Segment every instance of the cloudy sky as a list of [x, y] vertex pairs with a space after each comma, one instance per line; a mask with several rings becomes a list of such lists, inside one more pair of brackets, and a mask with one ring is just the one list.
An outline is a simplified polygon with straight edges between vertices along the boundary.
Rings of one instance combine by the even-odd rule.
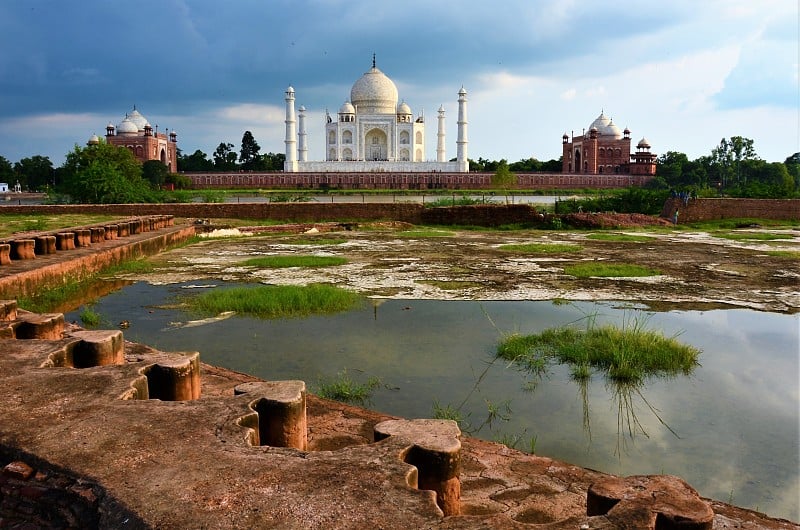
[[563, 132], [579, 134], [603, 111], [621, 128], [628, 127], [635, 141], [646, 136], [656, 153], [679, 150], [693, 159], [710, 153], [723, 137], [739, 135], [753, 139], [760, 158], [779, 162], [800, 149], [798, 0], [641, 0], [636, 2], [560, 0], [406, 0], [402, 2], [350, 0], [137, 0], [3, 0], [0, 4], [0, 154], [12, 162], [40, 153], [61, 166], [66, 153], [95, 134], [103, 136], [107, 122], [117, 124], [134, 105], [160, 131], [176, 129], [180, 148], [187, 154], [200, 149], [210, 156], [220, 142], [234, 143], [237, 152], [244, 132], [250, 129], [264, 152], [284, 152], [284, 89], [294, 86], [298, 104], [308, 108], [309, 160], [323, 159], [325, 108], [334, 113], [349, 96], [351, 85], [371, 67], [372, 54], [415, 113], [428, 117], [427, 158], [435, 158], [436, 112], [441, 104], [447, 111], [447, 156], [455, 157], [457, 92], [463, 85], [469, 93], [469, 158], [520, 160], [531, 156], [543, 160], [560, 157]]

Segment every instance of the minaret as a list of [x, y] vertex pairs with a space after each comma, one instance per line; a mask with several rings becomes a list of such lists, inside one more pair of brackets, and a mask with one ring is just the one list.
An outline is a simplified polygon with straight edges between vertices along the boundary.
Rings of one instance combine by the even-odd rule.
[[467, 125], [467, 93], [463, 86], [458, 93], [458, 118], [457, 125], [458, 129], [457, 148], [457, 164], [459, 172], [469, 172], [468, 151], [467, 146], [468, 142]]
[[437, 144], [437, 162], [446, 162], [445, 131], [445, 110], [442, 104], [438, 111], [438, 121]]
[[305, 112], [306, 110], [304, 106], [300, 106], [298, 117], [298, 125], [299, 129], [298, 136], [298, 157], [300, 162], [307, 162], [307, 137], [305, 125]]
[[285, 122], [286, 126], [285, 145], [285, 159], [284, 172], [297, 172], [296, 128], [294, 104], [295, 100], [295, 96], [293, 87], [289, 86], [285, 92], [286, 112], [286, 118]]

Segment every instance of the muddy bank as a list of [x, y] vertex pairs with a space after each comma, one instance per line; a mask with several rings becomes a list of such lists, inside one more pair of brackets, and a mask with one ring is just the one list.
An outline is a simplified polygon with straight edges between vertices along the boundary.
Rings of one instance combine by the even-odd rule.
[[[592, 239], [594, 231], [500, 231], [482, 232], [444, 229], [417, 234], [407, 231], [408, 226], [395, 223], [373, 225], [352, 223], [346, 226], [331, 224], [319, 230], [307, 225], [289, 225], [246, 236], [210, 240], [158, 255], [156, 271], [141, 278], [154, 283], [184, 282], [205, 279], [285, 284], [324, 282], [350, 288], [371, 297], [456, 300], [618, 300], [645, 304], [654, 309], [681, 307], [687, 308], [742, 307], [766, 311], [796, 313], [800, 308], [800, 294], [796, 288], [800, 277], [800, 262], [791, 253], [800, 251], [800, 233], [796, 230], [771, 231], [781, 236], [775, 241], [747, 241], [727, 239], [699, 231], [665, 231], [661, 229], [615, 230], [612, 234], [645, 236], [638, 241], [609, 241]], [[347, 258], [347, 265], [328, 268], [259, 269], [240, 265], [243, 260], [256, 255], [335, 255]], [[656, 275], [634, 278], [578, 278], [565, 273], [565, 266], [589, 262], [636, 264], [658, 270]], [[503, 245], [528, 243], [573, 245], [565, 252], [531, 254], [504, 250]], [[754, 228], [738, 231], [758, 233], [766, 230]]]

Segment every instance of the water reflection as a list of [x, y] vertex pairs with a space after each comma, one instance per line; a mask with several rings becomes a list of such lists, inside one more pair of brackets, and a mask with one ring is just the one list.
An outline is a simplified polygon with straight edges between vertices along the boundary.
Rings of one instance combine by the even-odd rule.
[[315, 380], [344, 370], [378, 376], [389, 388], [378, 388], [371, 401], [376, 409], [404, 417], [431, 417], [434, 403], [458, 405], [476, 429], [484, 423], [490, 405], [496, 412], [491, 426], [484, 424], [476, 434], [494, 439], [502, 432], [507, 440], [535, 440], [536, 453], [616, 474], [668, 473], [682, 476], [705, 496], [721, 499], [794, 520], [800, 519], [796, 500], [800, 494], [800, 414], [798, 410], [798, 316], [742, 310], [674, 311], [653, 314], [648, 325], [703, 350], [701, 364], [690, 377], [651, 378], [643, 388], [613, 388], [600, 376], [576, 384], [568, 366], [553, 365], [533, 385], [531, 375], [509, 367], [505, 361], [493, 362], [500, 330], [529, 334], [573, 322], [588, 312], [597, 311], [598, 323], [621, 323], [630, 309], [619, 310], [612, 303], [557, 306], [547, 302], [516, 301], [452, 302], [413, 300], [389, 300], [344, 314], [265, 322], [238, 316], [196, 327], [170, 328], [169, 323], [195, 319], [168, 305], [186, 289], [137, 283], [102, 298], [94, 307], [109, 322], [130, 321], [125, 339], [146, 343], [166, 351], [199, 350], [203, 361], [270, 379], [305, 379], [312, 387]]

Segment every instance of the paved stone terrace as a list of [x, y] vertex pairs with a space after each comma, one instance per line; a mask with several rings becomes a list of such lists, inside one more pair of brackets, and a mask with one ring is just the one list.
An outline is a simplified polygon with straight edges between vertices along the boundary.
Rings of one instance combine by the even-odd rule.
[[[800, 528], [796, 525], [701, 498], [677, 477], [636, 477], [621, 479], [462, 436], [453, 422], [434, 420], [404, 421], [306, 395], [302, 381], [263, 383], [252, 377], [201, 364], [197, 352], [167, 353], [124, 341], [120, 330], [86, 331], [64, 323], [62, 314], [37, 315], [16, 309], [14, 301], [0, 302], [0, 400], [3, 404], [0, 425], [0, 527], [17, 528], [93, 527], [100, 528], [660, 528]], [[264, 445], [270, 435], [289, 432], [283, 440]], [[299, 441], [290, 432], [299, 424], [303, 427]]]
[[[799, 529], [799, 525], [698, 497], [694, 489], [676, 477], [615, 477], [463, 436], [452, 422], [432, 420], [403, 420], [306, 395], [304, 382], [263, 382], [251, 377], [200, 363], [199, 352], [165, 352], [125, 341], [120, 330], [86, 331], [65, 323], [61, 313], [39, 315], [19, 310], [12, 299], [0, 305], [0, 528], [540, 528], [544, 529], [611, 528], [732, 528]], [[23, 260], [0, 272], [2, 281], [11, 282], [16, 274], [32, 274], [46, 259]], [[107, 250], [100, 244], [80, 250], [84, 262]]]

